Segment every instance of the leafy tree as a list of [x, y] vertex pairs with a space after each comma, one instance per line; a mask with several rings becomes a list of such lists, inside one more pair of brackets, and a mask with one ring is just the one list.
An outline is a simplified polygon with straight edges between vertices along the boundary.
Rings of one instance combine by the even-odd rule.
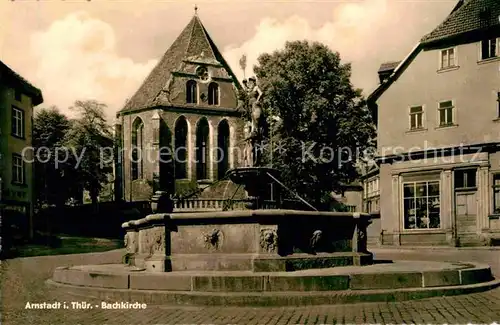
[[47, 109], [43, 109], [37, 112], [33, 121], [33, 146], [35, 150], [34, 164], [35, 174], [35, 185], [36, 201], [37, 205], [53, 205], [60, 206], [64, 204], [69, 197], [68, 187], [70, 187], [71, 182], [71, 178], [68, 173], [69, 169], [67, 166], [57, 164], [56, 161], [62, 161], [64, 154], [62, 148], [64, 144], [64, 138], [71, 125], [69, 120], [64, 114], [60, 113], [56, 106]]
[[76, 171], [74, 181], [80, 188], [88, 191], [93, 204], [97, 204], [98, 196], [104, 185], [108, 182], [109, 176], [112, 172], [113, 156], [113, 138], [111, 133], [111, 129], [106, 120], [104, 111], [107, 105], [94, 100], [88, 100], [86, 101], [76, 101], [74, 105], [71, 109], [79, 113], [79, 117], [73, 121], [72, 125], [65, 138], [66, 145], [73, 150], [76, 155], [81, 158], [72, 160], [70, 163]]
[[332, 191], [340, 191], [342, 184], [351, 182], [357, 178], [356, 161], [364, 156], [364, 151], [372, 145], [371, 140], [375, 138], [375, 130], [371, 115], [359, 89], [355, 89], [350, 81], [351, 73], [351, 65], [341, 63], [340, 55], [319, 43], [310, 43], [306, 41], [287, 42], [284, 49], [260, 56], [254, 70], [264, 92], [263, 101], [264, 107], [269, 115], [279, 117], [281, 122], [276, 125], [273, 131], [279, 139], [273, 146], [273, 166], [281, 170], [284, 183], [309, 202], [319, 209], [329, 209]]

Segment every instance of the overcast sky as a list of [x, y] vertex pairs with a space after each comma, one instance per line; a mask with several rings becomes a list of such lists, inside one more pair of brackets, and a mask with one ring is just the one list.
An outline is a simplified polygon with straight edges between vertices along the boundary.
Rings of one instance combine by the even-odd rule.
[[[136, 0], [38, 0], [0, 0], [0, 59], [42, 90], [46, 102], [39, 107], [56, 105], [65, 113], [71, 115], [67, 108], [77, 99], [96, 99], [109, 105], [108, 115], [112, 116], [135, 91], [173, 41], [193, 16], [195, 2], [185, 1]], [[439, 24], [453, 8], [458, 0], [419, 0], [411, 1], [389, 0], [333, 1], [257, 1], [231, 0], [219, 1], [197, 0], [198, 15], [235, 73], [241, 77], [238, 61], [242, 54], [247, 53], [249, 67], [254, 64], [259, 54], [281, 48], [287, 40], [310, 40], [323, 42], [332, 49], [339, 52], [344, 62], [352, 62], [352, 81], [356, 87], [363, 88], [366, 96], [377, 86], [377, 68], [383, 62], [403, 59], [423, 36]]]

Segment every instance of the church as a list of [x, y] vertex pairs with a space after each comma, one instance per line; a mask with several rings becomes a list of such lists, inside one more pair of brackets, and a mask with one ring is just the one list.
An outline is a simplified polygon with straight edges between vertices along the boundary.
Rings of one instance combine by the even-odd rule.
[[238, 95], [242, 87], [195, 12], [193, 17], [163, 56], [136, 92], [117, 114], [116, 133], [119, 150], [115, 173], [115, 188], [116, 196], [126, 201], [147, 201], [155, 191], [161, 190], [180, 195], [185, 195], [208, 186], [208, 190], [202, 192], [201, 197], [212, 198], [223, 198], [233, 193], [234, 189], [228, 188], [234, 185], [227, 181], [217, 182], [223, 179], [227, 170], [239, 166], [242, 160], [241, 155], [243, 124], [238, 108]]

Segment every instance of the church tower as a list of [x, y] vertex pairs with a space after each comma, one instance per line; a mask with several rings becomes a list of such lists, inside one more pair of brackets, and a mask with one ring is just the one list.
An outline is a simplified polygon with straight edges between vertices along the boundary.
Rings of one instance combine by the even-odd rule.
[[147, 200], [155, 190], [163, 190], [184, 194], [223, 178], [229, 168], [237, 167], [240, 160], [239, 147], [242, 124], [237, 108], [238, 92], [241, 86], [196, 13], [192, 19], [165, 53], [137, 91], [117, 114], [119, 128], [118, 140], [122, 149], [117, 171], [121, 171], [117, 177], [123, 198], [127, 201]]

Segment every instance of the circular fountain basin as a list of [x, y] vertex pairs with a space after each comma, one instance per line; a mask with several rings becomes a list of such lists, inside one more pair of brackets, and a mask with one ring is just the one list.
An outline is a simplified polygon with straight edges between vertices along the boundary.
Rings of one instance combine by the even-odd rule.
[[230, 180], [236, 184], [240, 184], [244, 185], [249, 184], [264, 184], [268, 183], [273, 180], [267, 175], [269, 172], [273, 177], [278, 178], [280, 174], [279, 170], [274, 168], [266, 167], [239, 167], [228, 170], [226, 174]]
[[291, 272], [211, 271], [149, 272], [142, 268], [119, 264], [74, 266], [57, 268], [52, 279], [47, 283], [67, 292], [97, 298], [118, 301], [137, 301], [152, 304], [170, 304], [174, 303], [210, 305], [295, 305], [343, 303], [361, 301], [400, 300], [483, 291], [498, 286], [500, 282], [493, 279], [489, 265], [470, 263], [414, 261], [386, 261], [363, 267], [351, 266], [304, 270]]

